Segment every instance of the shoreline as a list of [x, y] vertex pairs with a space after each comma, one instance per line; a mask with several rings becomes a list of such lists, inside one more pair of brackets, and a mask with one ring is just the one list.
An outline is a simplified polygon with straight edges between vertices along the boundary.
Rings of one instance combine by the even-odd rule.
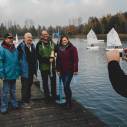
[[[81, 34], [79, 35], [68, 35], [69, 38], [82, 38], [87, 39], [87, 35]], [[97, 34], [96, 33], [97, 39], [100, 39], [107, 40], [107, 34]], [[121, 40], [126, 39], [127, 39], [127, 34], [118, 34], [120, 39], [123, 39]]]
[[[70, 38], [82, 38], [87, 39], [87, 35], [83, 34], [79, 34], [77, 35], [66, 35]], [[98, 40], [99, 39], [107, 40], [107, 34], [96, 34]], [[125, 39], [124, 40], [127, 39], [127, 34], [118, 34], [120, 39], [123, 39], [121, 40]], [[39, 36], [33, 36], [33, 39], [37, 39], [41, 37]], [[18, 36], [18, 39], [24, 39], [24, 36]], [[0, 40], [4, 40], [4, 37], [0, 37]], [[56, 37], [57, 36], [53, 37], [56, 38]], [[60, 36], [62, 36], [61, 34]], [[15, 38], [14, 37], [14, 39], [15, 39]]]

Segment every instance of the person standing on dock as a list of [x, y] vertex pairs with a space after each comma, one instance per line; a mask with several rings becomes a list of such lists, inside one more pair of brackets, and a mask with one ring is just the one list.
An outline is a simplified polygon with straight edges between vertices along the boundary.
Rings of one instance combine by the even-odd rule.
[[18, 59], [18, 51], [15, 47], [13, 43], [13, 35], [11, 33], [7, 33], [5, 36], [5, 40], [3, 42], [1, 47], [0, 48], [0, 78], [3, 82], [3, 86], [1, 98], [1, 103], [2, 103], [1, 107], [1, 111], [3, 115], [7, 115], [8, 113], [8, 105], [7, 96], [9, 85], [10, 87], [10, 99], [11, 107], [15, 109], [16, 109], [20, 108], [18, 107], [18, 103], [15, 97], [16, 82], [17, 81], [15, 80], [19, 78], [19, 73], [20, 69]]
[[24, 108], [31, 108], [31, 105], [35, 104], [33, 103], [35, 102], [31, 101], [31, 87], [33, 83], [33, 79], [34, 73], [37, 77], [37, 71], [38, 67], [36, 54], [36, 50], [34, 44], [32, 44], [32, 34], [30, 33], [26, 33], [24, 36], [25, 41], [21, 42], [18, 46], [17, 48], [18, 50], [19, 55], [20, 69], [21, 81], [22, 87], [21, 91], [22, 97], [22, 105], [20, 105]]
[[68, 109], [72, 107], [71, 100], [72, 93], [70, 87], [70, 83], [73, 76], [74, 74], [74, 76], [78, 74], [78, 53], [76, 47], [72, 45], [67, 36], [62, 36], [60, 40], [60, 46], [57, 53], [56, 66], [56, 68], [58, 76], [61, 76], [63, 82], [65, 95], [66, 97], [66, 103], [64, 105], [64, 109]]
[[[43, 30], [41, 33], [41, 38], [37, 44], [36, 47], [36, 51], [37, 57], [39, 61], [39, 69], [40, 69], [43, 82], [43, 87], [45, 96], [45, 100], [43, 100], [47, 103], [49, 103], [51, 100], [54, 101], [56, 100], [56, 77], [55, 64], [55, 60], [54, 58], [50, 58], [50, 54], [52, 50], [53, 49], [55, 53], [56, 51], [57, 53], [57, 45], [52, 41], [53, 40], [49, 38], [49, 35], [46, 30]], [[50, 76], [51, 85], [51, 89], [52, 99], [49, 94], [48, 81], [48, 76]], [[50, 63], [52, 63], [52, 72], [53, 76], [51, 78], [50, 74], [51, 75], [50, 67]], [[51, 46], [54, 45], [53, 47]], [[54, 47], [54, 50], [53, 48]]]

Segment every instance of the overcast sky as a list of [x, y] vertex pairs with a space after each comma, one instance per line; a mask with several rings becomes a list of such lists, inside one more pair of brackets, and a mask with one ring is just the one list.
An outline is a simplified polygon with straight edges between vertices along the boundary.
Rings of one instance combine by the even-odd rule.
[[111, 14], [113, 15], [120, 11], [123, 12], [127, 11], [127, 0], [1, 0], [0, 3], [0, 23], [5, 23], [5, 21], [12, 20], [13, 22], [16, 21], [16, 23], [23, 27], [24, 25], [25, 19], [31, 19], [34, 21], [34, 25], [37, 27], [39, 23], [39, 25], [49, 27], [51, 24], [54, 28], [57, 24], [57, 26], [62, 25], [60, 26], [69, 25], [69, 19], [71, 19], [81, 17], [82, 19], [82, 24], [88, 21], [88, 19], [90, 16], [100, 18], [104, 15], [105, 16], [110, 13]]

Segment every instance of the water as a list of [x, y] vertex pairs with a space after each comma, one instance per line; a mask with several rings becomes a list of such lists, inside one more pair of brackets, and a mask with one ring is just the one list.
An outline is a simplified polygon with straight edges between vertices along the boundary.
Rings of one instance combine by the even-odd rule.
[[[73, 98], [82, 105], [86, 108], [101, 120], [109, 126], [112, 127], [127, 127], [127, 98], [125, 98], [116, 93], [112, 87], [112, 86], [109, 80], [107, 66], [107, 61], [105, 53], [106, 42], [99, 42], [99, 47], [101, 47], [97, 50], [87, 50], [86, 48], [87, 44], [86, 42], [85, 44], [84, 39], [75, 38], [77, 39], [70, 39], [71, 42], [77, 47], [79, 58], [79, 68], [78, 83], [74, 85], [74, 80], [73, 78], [71, 84], [72, 94]], [[127, 75], [127, 64], [126, 62], [121, 60], [120, 63], [121, 67]], [[40, 71], [38, 71], [38, 76], [37, 78], [41, 81], [41, 85], [40, 87], [43, 92], [42, 86], [42, 82], [41, 78]], [[122, 44], [123, 44], [123, 48], [127, 47], [127, 41], [123, 41]], [[34, 39], [33, 42], [35, 46], [39, 39]], [[57, 86], [57, 93], [58, 95], [59, 93], [59, 89]], [[58, 87], [58, 77], [57, 75], [57, 85]], [[54, 42], [56, 42], [56, 39], [54, 39]], [[20, 43], [23, 40], [19, 40]], [[63, 96], [65, 96], [64, 93], [63, 91]]]

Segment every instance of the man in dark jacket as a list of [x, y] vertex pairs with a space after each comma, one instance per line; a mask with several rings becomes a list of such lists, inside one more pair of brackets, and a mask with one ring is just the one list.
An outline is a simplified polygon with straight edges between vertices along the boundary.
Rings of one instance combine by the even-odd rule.
[[[113, 87], [116, 92], [122, 96], [127, 97], [127, 75], [125, 75], [125, 74], [121, 68], [119, 64], [120, 60], [120, 55], [118, 50], [114, 50], [109, 53], [106, 53], [107, 57], [108, 66], [109, 78]], [[125, 51], [127, 51], [127, 49], [122, 50]], [[122, 58], [126, 60], [127, 60], [127, 58]]]
[[7, 96], [9, 85], [10, 87], [10, 99], [11, 107], [17, 109], [18, 109], [18, 103], [15, 97], [16, 82], [16, 79], [20, 78], [19, 77], [19, 73], [20, 67], [19, 69], [18, 55], [18, 51], [15, 47], [13, 43], [13, 37], [11, 33], [9, 33], [5, 35], [5, 40], [3, 42], [1, 47], [0, 48], [0, 78], [3, 82], [3, 86], [1, 98], [2, 105], [1, 106], [1, 111], [3, 115], [7, 115], [8, 113], [8, 105]]
[[[39, 42], [37, 43], [36, 48], [37, 59], [39, 60], [39, 69], [40, 69], [43, 82], [43, 86], [45, 97], [45, 102], [48, 103], [51, 101], [50, 94], [49, 96], [48, 80], [48, 76], [50, 76], [51, 84], [51, 88], [52, 100], [55, 101], [56, 97], [56, 77], [55, 64], [55, 60], [54, 58], [50, 58], [51, 51], [53, 51], [53, 49], [56, 53], [57, 51], [57, 46], [49, 37], [49, 35], [46, 30], [43, 30], [41, 33], [41, 38]], [[51, 70], [50, 66], [52, 62], [52, 68]], [[53, 76], [51, 78], [51, 74], [52, 72]]]
[[36, 54], [35, 47], [32, 43], [32, 37], [31, 33], [26, 33], [24, 37], [25, 41], [21, 42], [18, 46], [17, 48], [18, 48], [19, 55], [20, 69], [21, 81], [22, 87], [21, 91], [22, 95], [22, 104], [21, 106], [25, 108], [31, 108], [31, 105], [35, 104], [33, 103], [35, 102], [31, 101], [31, 88], [33, 81], [33, 75], [36, 74], [37, 76], [37, 59]]

